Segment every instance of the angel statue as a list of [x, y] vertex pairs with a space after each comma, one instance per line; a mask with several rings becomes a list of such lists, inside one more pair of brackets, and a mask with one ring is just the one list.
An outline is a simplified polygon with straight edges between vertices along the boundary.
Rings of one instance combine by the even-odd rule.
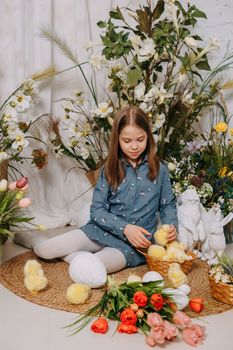
[[204, 242], [206, 238], [206, 234], [205, 229], [202, 218], [202, 206], [200, 202], [200, 199], [197, 192], [194, 188], [189, 188], [183, 192], [179, 197], [177, 201], [178, 228], [178, 239], [186, 244], [189, 249], [191, 249], [196, 246], [200, 247]]
[[203, 207], [202, 216], [206, 233], [206, 239], [202, 247], [202, 259], [207, 261], [209, 265], [216, 264], [217, 262], [217, 256], [221, 256], [226, 246], [224, 231], [224, 226], [228, 223], [233, 219], [233, 212], [229, 213], [226, 217], [224, 217], [219, 206], [213, 206], [208, 212]]

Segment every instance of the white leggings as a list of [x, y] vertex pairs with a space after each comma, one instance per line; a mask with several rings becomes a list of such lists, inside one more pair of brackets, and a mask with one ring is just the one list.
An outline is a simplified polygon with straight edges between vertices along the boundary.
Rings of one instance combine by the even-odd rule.
[[126, 261], [125, 257], [121, 251], [117, 249], [101, 245], [89, 239], [84, 232], [80, 229], [76, 229], [52, 238], [45, 238], [38, 242], [33, 245], [33, 249], [36, 255], [42, 258], [47, 259], [61, 258], [67, 262], [70, 263], [73, 258], [77, 255], [79, 251], [86, 251], [94, 253], [104, 264], [108, 274], [118, 271], [122, 269], [126, 266]]

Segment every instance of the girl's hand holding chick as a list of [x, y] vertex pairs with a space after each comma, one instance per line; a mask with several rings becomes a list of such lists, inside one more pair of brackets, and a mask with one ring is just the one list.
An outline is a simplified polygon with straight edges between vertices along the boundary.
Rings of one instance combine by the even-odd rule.
[[167, 235], [167, 239], [168, 243], [175, 240], [177, 236], [177, 232], [176, 228], [173, 224], [169, 224], [171, 225], [167, 225], [170, 227], [167, 230], [168, 234]]
[[139, 248], [148, 248], [151, 244], [151, 243], [144, 235], [151, 236], [151, 235], [148, 231], [141, 227], [136, 225], [129, 224], [125, 226], [124, 233], [128, 240], [134, 247]]

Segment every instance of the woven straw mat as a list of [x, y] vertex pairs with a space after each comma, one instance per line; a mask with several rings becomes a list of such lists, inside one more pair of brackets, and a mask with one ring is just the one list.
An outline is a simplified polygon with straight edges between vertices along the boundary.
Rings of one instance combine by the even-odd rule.
[[[103, 294], [105, 288], [92, 289], [90, 297], [86, 303], [81, 305], [73, 305], [67, 302], [65, 298], [65, 294], [68, 286], [73, 283], [68, 274], [68, 264], [63, 261], [58, 259], [50, 261], [46, 261], [38, 258], [31, 252], [27, 252], [11, 259], [4, 263], [0, 268], [0, 282], [8, 289], [17, 295], [37, 304], [56, 309], [77, 313], [85, 313], [89, 308], [93, 306], [99, 301]], [[204, 308], [202, 312], [197, 314], [189, 310], [188, 306], [184, 311], [188, 313], [190, 317], [205, 316], [220, 313], [228, 310], [233, 307], [216, 300], [211, 296], [208, 279], [208, 266], [204, 261], [196, 260], [193, 265], [191, 272], [188, 275], [189, 284], [191, 288], [190, 298], [195, 297], [202, 297], [204, 300]], [[33, 294], [26, 290], [23, 282], [24, 278], [23, 269], [24, 265], [28, 259], [37, 259], [41, 264], [49, 283], [47, 289], [36, 294]], [[148, 267], [145, 265], [133, 268], [125, 269], [113, 275], [117, 284], [125, 282], [129, 274], [133, 273], [142, 277], [144, 273], [148, 271]]]

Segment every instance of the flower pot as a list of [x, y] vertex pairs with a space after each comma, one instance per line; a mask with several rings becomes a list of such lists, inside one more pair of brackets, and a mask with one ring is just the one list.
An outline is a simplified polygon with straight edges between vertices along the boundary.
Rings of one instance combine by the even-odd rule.
[[233, 285], [228, 284], [220, 282], [216, 283], [215, 279], [211, 276], [209, 276], [209, 282], [212, 296], [216, 299], [224, 303], [228, 304], [233, 305]]
[[88, 179], [90, 183], [94, 188], [96, 184], [98, 179], [99, 173], [99, 169], [96, 170], [91, 170], [87, 172], [86, 171], [86, 176]]
[[8, 167], [8, 160], [3, 160], [0, 164], [0, 180], [5, 179], [7, 179]]
[[224, 226], [224, 234], [226, 239], [226, 243], [228, 244], [233, 243], [233, 221], [232, 219], [229, 223]]

